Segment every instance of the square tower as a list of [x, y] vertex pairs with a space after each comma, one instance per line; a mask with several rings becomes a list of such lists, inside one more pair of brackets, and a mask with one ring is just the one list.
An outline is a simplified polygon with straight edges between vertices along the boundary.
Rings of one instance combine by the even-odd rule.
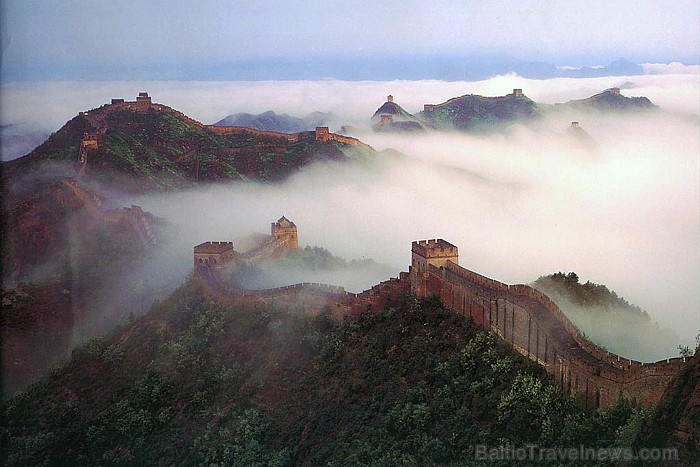
[[412, 265], [418, 273], [427, 273], [430, 265], [438, 267], [444, 267], [448, 260], [458, 265], [458, 248], [450, 243], [442, 239], [433, 239], [429, 240], [414, 241], [412, 244]]
[[430, 281], [430, 266], [444, 267], [448, 261], [458, 264], [458, 251], [457, 247], [442, 239], [432, 240], [413, 241], [412, 246], [412, 259], [409, 271], [412, 293], [418, 296], [426, 296], [431, 289], [429, 285]]
[[233, 242], [205, 242], [194, 247], [194, 267], [195, 273], [201, 277], [209, 277], [212, 273], [222, 270], [234, 260], [235, 255], [233, 247]]
[[139, 92], [139, 93], [136, 100], [136, 104], [138, 109], [145, 109], [149, 108], [152, 103], [151, 97], [145, 92]]
[[316, 127], [315, 134], [315, 140], [318, 141], [328, 141], [330, 136], [329, 128], [327, 127]]
[[298, 250], [298, 239], [297, 228], [295, 224], [284, 216], [282, 216], [278, 221], [271, 224], [271, 234], [272, 240], [276, 242], [278, 246], [288, 250]]

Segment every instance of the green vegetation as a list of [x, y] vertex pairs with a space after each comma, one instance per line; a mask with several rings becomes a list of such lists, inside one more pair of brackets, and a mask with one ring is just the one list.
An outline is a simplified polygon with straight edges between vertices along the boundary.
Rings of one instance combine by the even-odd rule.
[[317, 143], [311, 135], [292, 142], [282, 135], [252, 133], [216, 134], [167, 110], [149, 109], [145, 111], [117, 110], [104, 106], [89, 112], [89, 117], [81, 114], [73, 119], [29, 155], [6, 164], [6, 177], [21, 177], [36, 170], [46, 162], [61, 162], [71, 173], [75, 171], [81, 139], [86, 132], [100, 132], [98, 148], [89, 150], [85, 176], [117, 185], [123, 190], [139, 192], [182, 188], [197, 182], [216, 182], [248, 178], [266, 181], [279, 181], [314, 161], [346, 159], [347, 144], [336, 142]]
[[654, 322], [648, 314], [638, 306], [632, 304], [604, 285], [591, 282], [580, 283], [578, 275], [573, 272], [565, 273], [560, 272], [538, 278], [532, 285], [552, 298], [571, 320], [587, 337], [612, 352], [625, 357], [648, 362], [656, 361], [678, 355], [678, 345], [679, 339], [674, 332]]
[[116, 331], [110, 338], [95, 339], [75, 350], [70, 360], [53, 370], [50, 375], [3, 405], [2, 465], [342, 465], [346, 466], [455, 465], [474, 462], [475, 444], [521, 446], [531, 442], [544, 446], [627, 446], [647, 414], [623, 401], [618, 406], [586, 414], [574, 400], [565, 397], [538, 365], [518, 355], [494, 336], [480, 331], [468, 320], [444, 309], [438, 300], [408, 297], [400, 307], [362, 315], [357, 320], [332, 323], [325, 313], [314, 315], [297, 312], [293, 303], [213, 302], [196, 281], [188, 281], [166, 301], [155, 304], [149, 314]]
[[207, 181], [236, 180], [247, 177], [270, 181], [279, 180], [314, 160], [341, 159], [345, 157], [338, 144], [320, 145], [311, 140], [292, 142], [280, 137], [244, 133], [240, 134], [218, 135], [198, 127], [167, 112], [151, 110], [144, 112], [133, 112], [124, 110], [110, 114], [107, 119], [109, 131], [102, 146], [91, 157], [96, 163], [105, 162], [118, 171], [146, 179], [162, 188], [168, 187], [190, 181]]
[[484, 129], [497, 124], [515, 121], [519, 119], [535, 117], [539, 114], [537, 104], [527, 98], [510, 96], [500, 97], [486, 97], [470, 95], [453, 99], [433, 110], [423, 112], [423, 116], [429, 125], [439, 129], [454, 129], [461, 130]]
[[580, 284], [578, 275], [574, 272], [564, 273], [558, 272], [547, 276], [543, 276], [537, 279], [533, 285], [538, 289], [548, 293], [557, 293], [565, 295], [573, 304], [586, 307], [602, 307], [609, 311], [618, 309], [622, 309], [648, 317], [647, 313], [639, 307], [631, 304], [626, 300], [613, 291], [609, 290], [605, 285], [595, 283], [588, 281], [584, 284]]

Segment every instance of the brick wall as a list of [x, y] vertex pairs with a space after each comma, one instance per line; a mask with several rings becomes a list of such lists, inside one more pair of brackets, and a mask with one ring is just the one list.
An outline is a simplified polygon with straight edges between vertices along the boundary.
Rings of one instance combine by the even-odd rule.
[[409, 272], [412, 291], [421, 296], [436, 294], [449, 309], [472, 318], [476, 324], [499, 335], [520, 353], [542, 364], [565, 393], [578, 393], [588, 407], [615, 404], [621, 396], [649, 405], [659, 400], [667, 384], [687, 363], [683, 358], [677, 358], [651, 363], [638, 362], [615, 355], [598, 346], [582, 335], [552, 300], [543, 293], [525, 285], [508, 285], [468, 270], [448, 260], [444, 267], [430, 265], [425, 273], [411, 267]]

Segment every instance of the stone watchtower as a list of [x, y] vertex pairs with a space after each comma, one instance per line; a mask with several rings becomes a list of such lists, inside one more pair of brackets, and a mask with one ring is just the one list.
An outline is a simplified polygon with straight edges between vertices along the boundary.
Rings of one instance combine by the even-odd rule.
[[411, 284], [411, 288], [413, 292], [420, 296], [425, 295], [427, 278], [431, 266], [440, 267], [444, 267], [449, 260], [458, 266], [458, 248], [450, 243], [442, 239], [432, 239], [430, 240], [413, 241], [412, 246], [412, 258], [410, 270]]
[[286, 250], [298, 250], [298, 237], [296, 225], [284, 216], [282, 216], [278, 221], [271, 224], [271, 236], [277, 247]]
[[139, 93], [136, 100], [136, 105], [139, 110], [147, 109], [151, 106], [152, 102], [152, 100], [146, 92], [139, 92]]
[[620, 91], [621, 92], [619, 87], [614, 87], [609, 89], [609, 92], [613, 94], [620, 95]]
[[392, 124], [393, 120], [393, 116], [389, 114], [383, 114], [381, 115], [380, 116], [380, 124], [383, 125], [388, 125]]
[[194, 247], [194, 269], [196, 275], [207, 278], [214, 277], [222, 270], [234, 260], [234, 255], [233, 242], [205, 242]]
[[393, 95], [388, 95], [387, 98], [387, 102], [393, 103], [394, 99], [393, 101]]
[[315, 134], [315, 140], [324, 142], [329, 140], [330, 136], [329, 127], [316, 127]]
[[522, 97], [523, 95], [523, 90], [519, 88], [515, 88], [514, 90], [513, 88], [513, 95], [516, 97]]

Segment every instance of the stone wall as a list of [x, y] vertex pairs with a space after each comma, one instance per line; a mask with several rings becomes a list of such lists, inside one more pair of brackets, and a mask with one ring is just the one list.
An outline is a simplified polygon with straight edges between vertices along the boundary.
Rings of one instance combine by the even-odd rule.
[[581, 396], [585, 406], [614, 405], [621, 396], [649, 405], [659, 400], [667, 383], [688, 363], [682, 358], [675, 358], [652, 363], [634, 361], [611, 353], [593, 343], [581, 333], [548, 296], [526, 285], [508, 285], [467, 270], [448, 260], [444, 267], [429, 265], [425, 273], [412, 266], [410, 270], [412, 290], [421, 296], [436, 294], [449, 309], [472, 318], [476, 324], [499, 335], [520, 353], [542, 364], [566, 393], [576, 393]]

